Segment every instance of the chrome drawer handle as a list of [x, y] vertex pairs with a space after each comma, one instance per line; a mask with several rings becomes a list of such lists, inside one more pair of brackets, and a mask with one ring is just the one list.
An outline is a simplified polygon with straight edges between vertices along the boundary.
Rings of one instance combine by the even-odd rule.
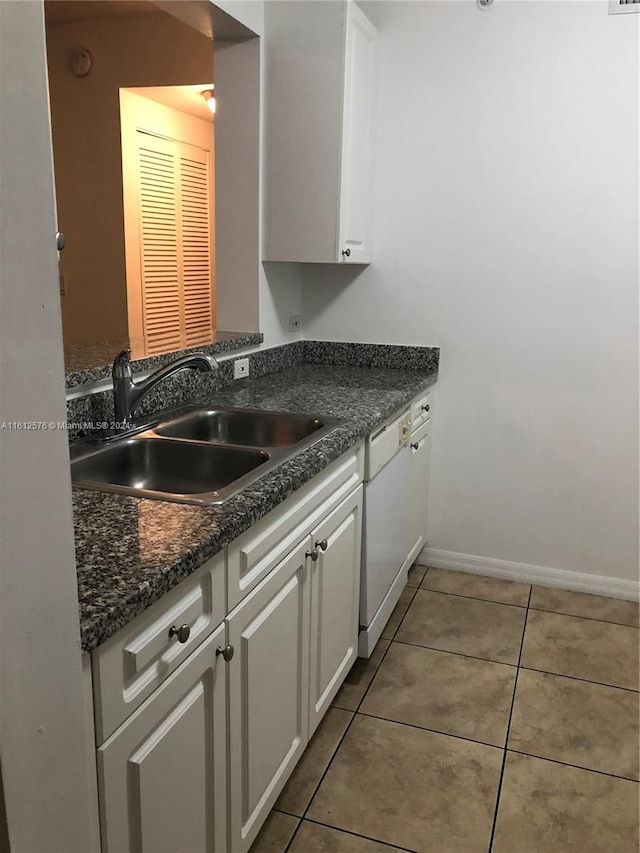
[[428, 404], [421, 406], [421, 409], [426, 412], [429, 412], [430, 410], [430, 405]]
[[216, 656], [222, 655], [223, 659], [227, 662], [231, 661], [234, 655], [234, 648], [232, 645], [228, 645], [223, 648], [221, 647], [217, 647], [216, 652]]
[[174, 625], [169, 629], [169, 636], [170, 640], [175, 635], [180, 643], [186, 643], [190, 636], [190, 625], [184, 624], [178, 628]]
[[410, 445], [412, 449], [417, 450], [419, 449], [419, 443], [415, 442], [417, 443], [411, 443], [411, 445]]
[[318, 547], [324, 552], [327, 550], [328, 546], [328, 541], [325, 537], [325, 539], [318, 541], [315, 542], [315, 547], [318, 548]]
[[305, 552], [305, 557], [310, 557], [313, 562], [317, 561], [319, 557], [319, 553], [317, 547], [313, 549], [313, 550], [309, 552], [309, 551]]

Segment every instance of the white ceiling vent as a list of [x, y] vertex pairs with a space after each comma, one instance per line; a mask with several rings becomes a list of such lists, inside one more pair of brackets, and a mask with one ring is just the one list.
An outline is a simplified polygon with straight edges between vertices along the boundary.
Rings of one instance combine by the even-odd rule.
[[640, 12], [640, 0], [610, 0], [609, 5], [609, 14], [617, 14], [635, 12]]

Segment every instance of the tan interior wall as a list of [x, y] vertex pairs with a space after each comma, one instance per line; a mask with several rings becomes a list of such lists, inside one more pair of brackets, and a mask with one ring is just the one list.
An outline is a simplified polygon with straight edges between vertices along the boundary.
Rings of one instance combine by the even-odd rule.
[[[213, 42], [163, 12], [119, 18], [55, 24], [47, 27], [47, 46], [59, 228], [66, 234], [67, 245], [61, 256], [60, 271], [65, 275], [66, 295], [61, 297], [65, 345], [127, 339], [127, 319], [119, 108], [119, 87], [188, 85], [213, 80]], [[94, 58], [90, 75], [77, 78], [69, 68], [69, 54], [79, 46], [87, 48]]]

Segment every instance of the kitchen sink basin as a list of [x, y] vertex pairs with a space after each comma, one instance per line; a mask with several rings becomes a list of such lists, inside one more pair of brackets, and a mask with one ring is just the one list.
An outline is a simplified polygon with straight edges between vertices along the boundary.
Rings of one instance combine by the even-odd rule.
[[268, 447], [292, 446], [325, 427], [324, 421], [313, 417], [263, 411], [236, 409], [204, 409], [186, 414], [168, 423], [156, 427], [155, 432], [163, 436], [206, 442], [214, 442], [237, 445]]
[[70, 446], [72, 483], [79, 487], [163, 500], [208, 505], [223, 503], [268, 471], [318, 439], [339, 424], [340, 420], [257, 410], [190, 406], [167, 414], [161, 421], [138, 426], [139, 431], [107, 440], [83, 439]]
[[114, 442], [82, 457], [72, 460], [72, 479], [76, 485], [100, 487], [110, 491], [116, 491], [151, 497], [190, 497], [197, 502], [213, 503], [224, 496], [224, 492], [233, 484], [246, 484], [246, 476], [270, 460], [270, 455], [263, 450], [138, 437], [132, 437]]

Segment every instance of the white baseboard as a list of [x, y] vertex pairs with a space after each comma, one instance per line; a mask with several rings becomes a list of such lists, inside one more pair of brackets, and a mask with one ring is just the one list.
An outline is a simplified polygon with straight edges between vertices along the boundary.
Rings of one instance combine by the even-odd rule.
[[640, 599], [640, 582], [620, 579], [521, 563], [500, 560], [435, 549], [425, 546], [416, 559], [417, 564], [443, 569], [454, 570], [504, 579], [601, 595], [614, 598], [636, 601]]

